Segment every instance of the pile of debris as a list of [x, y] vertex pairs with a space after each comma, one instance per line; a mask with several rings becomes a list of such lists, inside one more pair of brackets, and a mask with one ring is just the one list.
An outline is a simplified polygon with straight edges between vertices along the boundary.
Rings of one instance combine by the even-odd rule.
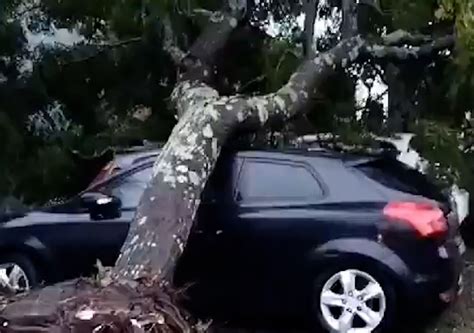
[[180, 294], [159, 283], [157, 279], [142, 279], [138, 281], [121, 281], [109, 279], [77, 279], [34, 291], [28, 294], [7, 298], [3, 298], [0, 302], [0, 332], [5, 333], [33, 332], [38, 333], [106, 333], [139, 333], [143, 332], [166, 333], [200, 332], [205, 330], [206, 326], [192, 320], [192, 318], [177, 306]]

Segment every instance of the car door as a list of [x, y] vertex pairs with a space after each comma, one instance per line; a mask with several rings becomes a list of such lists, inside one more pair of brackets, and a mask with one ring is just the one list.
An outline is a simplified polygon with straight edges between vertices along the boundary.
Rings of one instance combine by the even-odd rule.
[[122, 201], [121, 213], [119, 217], [99, 220], [93, 220], [88, 212], [80, 207], [79, 196], [68, 205], [67, 209], [55, 208], [53, 213], [44, 214], [42, 222], [38, 216], [34, 227], [30, 229], [32, 234], [46, 244], [54, 254], [57, 267], [56, 275], [59, 279], [91, 274], [98, 259], [104, 266], [113, 266], [128, 232], [130, 223], [133, 218], [140, 198], [151, 176], [151, 166], [146, 166], [129, 171], [111, 178], [107, 181], [89, 189], [90, 192], [99, 192], [117, 197]]
[[121, 215], [119, 218], [96, 221], [92, 221], [93, 226], [91, 232], [94, 232], [95, 243], [95, 251], [97, 258], [107, 265], [113, 265], [118, 255], [128, 233], [129, 227], [133, 219], [140, 200], [152, 176], [152, 163], [147, 163], [124, 174], [114, 178], [103, 186], [97, 189], [99, 192], [113, 196], [121, 200]]
[[309, 249], [318, 243], [318, 236], [315, 232], [315, 220], [314, 207], [325, 197], [325, 188], [314, 169], [307, 163], [281, 159], [246, 158], [243, 164], [238, 183], [236, 200], [238, 208], [236, 223], [237, 237], [232, 259], [239, 271], [235, 275], [246, 284], [245, 289], [258, 298], [254, 303], [256, 307], [267, 310], [277, 304], [290, 302], [291, 292], [295, 287], [296, 276], [303, 274], [305, 257]]
[[233, 271], [229, 269], [229, 255], [235, 242], [231, 222], [236, 220], [236, 209], [234, 197], [235, 182], [241, 166], [241, 160], [232, 154], [222, 153], [206, 185], [201, 197], [201, 202], [196, 217], [196, 221], [189, 238], [184, 252], [180, 259], [174, 278], [177, 286], [191, 285], [187, 292], [192, 295], [193, 305], [198, 309], [206, 312], [211, 308], [220, 307], [225, 301], [226, 296], [223, 292], [230, 282]]

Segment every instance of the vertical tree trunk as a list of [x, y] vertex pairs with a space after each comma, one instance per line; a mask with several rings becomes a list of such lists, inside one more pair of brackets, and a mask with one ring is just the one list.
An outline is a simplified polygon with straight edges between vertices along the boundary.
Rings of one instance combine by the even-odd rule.
[[304, 0], [303, 10], [305, 14], [304, 31], [304, 38], [305, 40], [303, 46], [303, 51], [305, 58], [310, 58], [314, 57], [315, 52], [314, 37], [314, 29], [315, 21], [317, 13], [318, 0]]
[[358, 34], [358, 23], [357, 4], [357, 0], [342, 0], [342, 16], [343, 14], [342, 23], [342, 28], [341, 30], [342, 38], [349, 38], [354, 36]]

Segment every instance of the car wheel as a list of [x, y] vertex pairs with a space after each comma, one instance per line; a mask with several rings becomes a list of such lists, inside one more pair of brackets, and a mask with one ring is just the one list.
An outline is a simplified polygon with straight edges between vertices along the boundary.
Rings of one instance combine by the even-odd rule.
[[394, 320], [396, 305], [394, 287], [379, 273], [375, 273], [365, 269], [357, 268], [339, 268], [321, 275], [316, 284], [313, 306], [318, 318], [318, 326], [330, 332], [358, 333], [375, 332], [385, 332], [390, 330]]
[[27, 257], [20, 255], [11, 255], [0, 258], [0, 279], [2, 283], [7, 285], [19, 293], [22, 292], [27, 291], [37, 286], [39, 275], [33, 263]]

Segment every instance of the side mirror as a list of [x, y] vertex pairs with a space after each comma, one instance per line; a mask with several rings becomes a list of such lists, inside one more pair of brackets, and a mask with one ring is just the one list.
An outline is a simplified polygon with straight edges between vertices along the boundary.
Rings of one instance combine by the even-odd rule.
[[101, 220], [119, 218], [121, 215], [121, 203], [120, 199], [115, 197], [106, 195], [101, 193], [86, 193], [81, 196], [81, 206], [88, 211], [90, 215], [92, 220]]

